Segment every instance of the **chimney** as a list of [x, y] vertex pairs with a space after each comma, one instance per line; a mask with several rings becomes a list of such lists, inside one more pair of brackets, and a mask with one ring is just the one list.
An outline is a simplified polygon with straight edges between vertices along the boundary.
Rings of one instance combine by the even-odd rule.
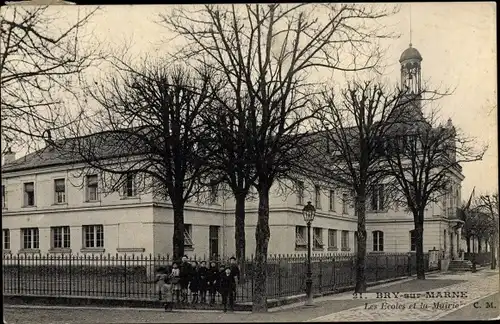
[[2, 155], [4, 155], [3, 162], [4, 166], [6, 164], [12, 163], [15, 159], [16, 158], [15, 156], [16, 154], [12, 152], [11, 147], [7, 148], [5, 153]]

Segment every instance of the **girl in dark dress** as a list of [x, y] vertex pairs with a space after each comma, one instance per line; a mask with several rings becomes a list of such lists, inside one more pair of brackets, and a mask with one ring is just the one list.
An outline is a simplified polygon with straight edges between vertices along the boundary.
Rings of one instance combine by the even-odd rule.
[[200, 302], [202, 303], [206, 303], [206, 298], [208, 286], [208, 270], [206, 266], [206, 262], [202, 261], [200, 267], [198, 271], [199, 278], [199, 282]]
[[199, 277], [198, 266], [198, 262], [194, 260], [191, 264], [191, 268], [190, 285], [189, 287], [192, 294], [192, 304], [198, 303], [198, 297], [200, 282]]

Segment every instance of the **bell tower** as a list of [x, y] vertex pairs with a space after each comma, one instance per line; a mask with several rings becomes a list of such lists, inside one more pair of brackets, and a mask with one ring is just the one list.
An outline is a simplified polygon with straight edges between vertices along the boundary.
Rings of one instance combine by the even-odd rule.
[[409, 47], [402, 54], [399, 61], [401, 65], [401, 88], [404, 92], [405, 89], [409, 95], [415, 95], [419, 96], [422, 92], [421, 79], [421, 67], [422, 57], [418, 50], [412, 47], [412, 45], [410, 42]]

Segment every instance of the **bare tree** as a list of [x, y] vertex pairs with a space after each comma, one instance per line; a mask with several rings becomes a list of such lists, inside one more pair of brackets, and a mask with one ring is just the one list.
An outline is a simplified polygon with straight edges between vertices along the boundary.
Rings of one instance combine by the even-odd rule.
[[95, 64], [104, 55], [97, 44], [90, 44], [84, 29], [99, 8], [83, 11], [80, 16], [80, 9], [75, 7], [66, 7], [70, 13], [77, 15], [77, 19], [64, 27], [63, 13], [54, 9], [54, 6], [2, 6], [0, 34], [0, 52], [1, 116], [1, 138], [4, 149], [13, 144], [19, 148], [29, 149], [38, 140], [46, 138], [45, 130], [50, 129], [58, 129], [66, 126], [61, 117], [71, 113], [63, 104], [64, 100], [76, 95], [77, 82], [84, 71]]
[[377, 22], [392, 12], [383, 6], [359, 4], [325, 4], [309, 5], [301, 4], [283, 5], [278, 4], [226, 6], [207, 5], [202, 7], [182, 8], [162, 16], [164, 24], [177, 36], [181, 36], [186, 41], [176, 58], [202, 63], [211, 67], [225, 77], [237, 102], [248, 96], [248, 131], [251, 159], [256, 175], [255, 186], [259, 195], [258, 219], [256, 228], [255, 275], [256, 280], [253, 297], [253, 312], [267, 311], [266, 283], [267, 279], [266, 267], [269, 236], [269, 190], [276, 180], [287, 175], [291, 168], [291, 152], [298, 153], [297, 145], [303, 137], [298, 135], [314, 113], [308, 109], [314, 87], [307, 74], [314, 69], [324, 69], [351, 71], [374, 68], [379, 62], [380, 54], [373, 43], [377, 38], [385, 36]]
[[213, 171], [217, 176], [218, 182], [226, 183], [229, 187], [235, 199], [235, 245], [236, 257], [240, 265], [240, 270], [244, 273], [245, 259], [245, 204], [256, 177], [254, 165], [251, 163], [252, 159], [249, 140], [252, 137], [248, 135], [249, 129], [250, 111], [249, 107], [245, 106], [246, 100], [242, 102], [241, 97], [237, 101], [227, 93], [221, 93], [216, 95], [217, 101], [216, 109], [206, 110], [205, 123], [209, 130], [213, 140], [208, 146], [207, 150], [211, 151], [211, 158], [210, 163]]
[[481, 195], [476, 203], [476, 208], [482, 211], [488, 217], [484, 222], [489, 225], [487, 235], [489, 236], [489, 240], [491, 249], [491, 269], [496, 269], [497, 260], [497, 256], [498, 250], [495, 249], [498, 247], [499, 220], [499, 208], [498, 191], [497, 193]]
[[204, 142], [211, 140], [202, 119], [202, 111], [210, 107], [211, 102], [209, 73], [201, 74], [195, 73], [184, 67], [173, 66], [166, 61], [157, 61], [147, 61], [138, 69], [124, 64], [115, 74], [88, 91], [97, 102], [100, 109], [92, 117], [80, 122], [74, 130], [74, 134], [91, 133], [92, 135], [79, 137], [68, 140], [70, 144], [61, 145], [61, 151], [69, 152], [79, 158], [91, 168], [108, 174], [108, 186], [112, 190], [119, 190], [130, 177], [150, 179], [153, 185], [149, 182], [142, 186], [146, 191], [152, 188], [162, 199], [169, 198], [174, 216], [173, 254], [176, 259], [184, 255], [184, 204], [203, 190], [205, 178], [209, 176], [210, 169], [206, 166], [207, 156]]
[[350, 82], [348, 88], [335, 97], [334, 91], [325, 91], [317, 104], [321, 107], [316, 124], [318, 131], [318, 144], [313, 146], [310, 158], [305, 161], [306, 168], [310, 174], [314, 174], [317, 179], [347, 191], [349, 199], [354, 199], [355, 212], [357, 216], [357, 228], [356, 281], [355, 292], [366, 292], [365, 264], [366, 252], [366, 213], [368, 197], [373, 196], [376, 202], [376, 210], [384, 210], [389, 203], [388, 194], [389, 185], [382, 189], [382, 182], [388, 175], [387, 169], [382, 166], [381, 162], [382, 158], [381, 141], [391, 130], [395, 122], [404, 112], [404, 103], [401, 99], [404, 92], [399, 90], [393, 91], [388, 90], [384, 85], [372, 81], [360, 82]]
[[[425, 270], [423, 244], [424, 218], [425, 209], [432, 202], [440, 202], [443, 196], [455, 195], [462, 168], [460, 164], [481, 160], [486, 149], [475, 147], [472, 140], [457, 132], [450, 119], [445, 125], [437, 123], [437, 116], [435, 111], [431, 111], [426, 117], [422, 111], [422, 95], [413, 95], [407, 98], [409, 107], [413, 106], [421, 112], [420, 117], [416, 119], [405, 115], [398, 120], [390, 134], [385, 138], [384, 163], [390, 171], [390, 179], [399, 190], [406, 205], [413, 215], [416, 239], [417, 279], [425, 279]], [[457, 218], [457, 206], [449, 206], [445, 213], [452, 217]]]

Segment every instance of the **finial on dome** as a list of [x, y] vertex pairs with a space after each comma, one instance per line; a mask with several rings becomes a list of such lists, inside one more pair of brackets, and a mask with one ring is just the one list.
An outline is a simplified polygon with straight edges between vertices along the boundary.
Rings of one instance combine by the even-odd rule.
[[409, 45], [410, 49], [412, 47], [412, 43], [410, 41]]

